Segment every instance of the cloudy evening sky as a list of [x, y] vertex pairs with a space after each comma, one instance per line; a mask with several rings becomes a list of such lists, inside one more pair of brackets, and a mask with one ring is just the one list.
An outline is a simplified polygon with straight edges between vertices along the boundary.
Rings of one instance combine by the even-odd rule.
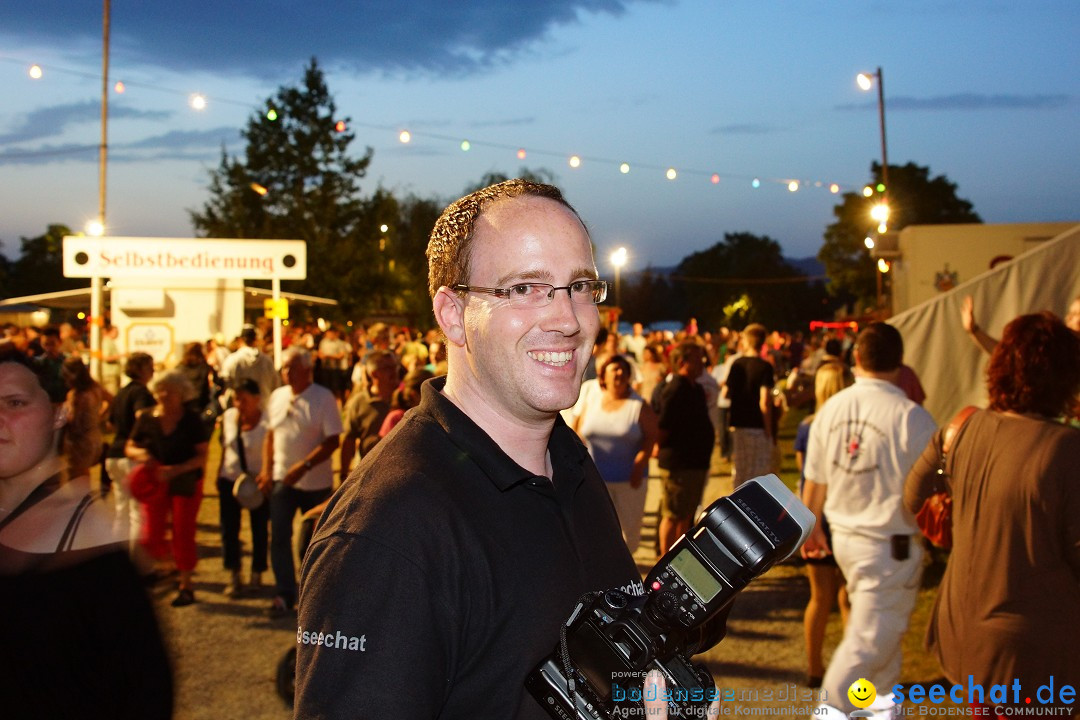
[[[351, 117], [357, 155], [368, 145], [375, 151], [363, 192], [383, 187], [450, 200], [489, 170], [513, 174], [520, 166], [549, 169], [588, 222], [601, 255], [620, 245], [630, 249], [631, 266], [669, 265], [737, 230], [770, 235], [794, 258], [815, 255], [838, 198], [827, 187], [861, 188], [880, 152], [876, 91], [862, 93], [854, 82], [857, 72], [884, 69], [889, 162], [914, 162], [949, 177], [987, 222], [1080, 220], [1075, 195], [1080, 179], [1080, 4], [1072, 0], [981, 1], [715, 0], [423, 0], [159, 2], [112, 1], [111, 82], [125, 81], [126, 92], [110, 95], [108, 219], [109, 235], [192, 236], [187, 210], [200, 207], [223, 144], [231, 154], [244, 151], [239, 130], [279, 86], [298, 84], [307, 59], [317, 56], [342, 116]], [[79, 0], [0, 2], [0, 251], [13, 257], [20, 237], [39, 235], [54, 221], [78, 228], [96, 214], [101, 72], [101, 2]], [[186, 104], [192, 91], [206, 94], [209, 106], [199, 113]], [[397, 141], [402, 128], [414, 133], [408, 146]], [[27, 72], [34, 62], [44, 70], [36, 81]], [[583, 157], [577, 170], [566, 163], [572, 153]]]

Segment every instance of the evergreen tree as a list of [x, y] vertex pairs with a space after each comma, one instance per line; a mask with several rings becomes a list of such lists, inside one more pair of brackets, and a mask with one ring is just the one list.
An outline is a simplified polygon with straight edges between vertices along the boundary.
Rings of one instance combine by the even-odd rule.
[[247, 143], [243, 159], [230, 157], [223, 151], [220, 166], [211, 172], [210, 199], [200, 211], [189, 211], [197, 234], [207, 237], [299, 239], [307, 242], [307, 280], [282, 284], [286, 289], [334, 298], [348, 318], [373, 308], [371, 289], [384, 281], [379, 276], [377, 226], [372, 229], [359, 186], [373, 155], [369, 147], [360, 159], [348, 153], [355, 136], [348, 128], [349, 118], [339, 117], [321, 69], [313, 58], [299, 87], [282, 86], [261, 110], [251, 116], [242, 134]]
[[[871, 208], [882, 201], [882, 194], [876, 191], [869, 197], [856, 193], [844, 193], [841, 204], [834, 207], [835, 222], [825, 230], [823, 245], [817, 257], [825, 266], [829, 281], [829, 293], [855, 303], [873, 306], [876, 294], [876, 264], [865, 244], [866, 236], [876, 237], [877, 221], [870, 217]], [[889, 232], [898, 232], [908, 225], [919, 224], [981, 223], [971, 203], [956, 196], [957, 186], [942, 176], [930, 179], [930, 168], [909, 163], [903, 166], [889, 166], [889, 185], [884, 192], [890, 212], [888, 226]], [[871, 165], [872, 188], [883, 182], [880, 163]]]

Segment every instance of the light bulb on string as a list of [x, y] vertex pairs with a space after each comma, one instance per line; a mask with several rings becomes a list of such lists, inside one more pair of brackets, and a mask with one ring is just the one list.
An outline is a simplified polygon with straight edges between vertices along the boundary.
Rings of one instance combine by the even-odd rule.
[[267, 110], [266, 117], [271, 122], [277, 121], [278, 115], [275, 108], [271, 107]]
[[43, 75], [43, 71], [40, 65], [34, 64], [30, 66], [28, 71], [29, 77], [33, 79], [40, 79]]
[[873, 249], [876, 244], [874, 240], [871, 236], [867, 235], [864, 239], [864, 244], [867, 249]]
[[719, 174], [715, 173], [713, 173], [710, 179], [711, 183], [715, 185], [720, 183], [720, 178]]
[[839, 193], [839, 185], [835, 183], [834, 183], [829, 186], [830, 193], [835, 194]]
[[624, 162], [620, 165], [620, 172], [623, 174], [628, 174], [630, 171], [630, 166], [628, 163]]
[[668, 168], [665, 175], [668, 180], [675, 180], [677, 177], [677, 171], [673, 168]]
[[467, 140], [463, 140], [460, 144], [460, 149], [465, 152], [468, 152], [471, 148], [471, 143]]
[[573, 168], [578, 168], [581, 164], [581, 158], [576, 155], [571, 155], [568, 161], [569, 166]]
[[760, 181], [758, 178], [754, 178], [751, 184], [753, 188], [757, 189], [758, 188], [760, 187]]
[[192, 108], [198, 111], [206, 109], [207, 105], [207, 101], [206, 97], [199, 93], [192, 93], [189, 98], [189, 103]]
[[788, 183], [788, 190], [793, 193], [798, 191], [800, 186], [798, 181], [794, 180]]
[[526, 150], [523, 148], [518, 148], [516, 155], [519, 160], [524, 160], [527, 156]]
[[334, 129], [337, 133], [345, 132], [347, 126], [344, 120], [340, 120], [335, 123]]
[[862, 192], [863, 196], [868, 198], [873, 195], [873, 188], [868, 185], [864, 187]]
[[125, 84], [121, 81], [117, 81], [114, 85], [114, 92], [118, 94], [123, 94], [126, 90]]
[[411, 133], [407, 130], [402, 130], [399, 134], [398, 138], [401, 143], [406, 144], [411, 142]]

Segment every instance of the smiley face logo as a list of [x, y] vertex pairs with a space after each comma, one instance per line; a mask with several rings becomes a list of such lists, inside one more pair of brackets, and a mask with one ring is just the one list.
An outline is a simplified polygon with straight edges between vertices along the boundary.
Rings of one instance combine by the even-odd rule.
[[848, 697], [853, 706], [859, 708], [867, 708], [876, 698], [876, 688], [872, 683], [864, 678], [860, 678], [849, 687], [848, 692]]

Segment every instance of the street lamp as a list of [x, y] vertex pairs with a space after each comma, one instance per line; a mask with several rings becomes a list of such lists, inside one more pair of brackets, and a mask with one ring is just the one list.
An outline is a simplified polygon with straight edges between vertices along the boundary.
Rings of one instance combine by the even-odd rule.
[[615, 303], [616, 307], [621, 307], [620, 302], [621, 285], [620, 284], [620, 274], [621, 268], [627, 263], [627, 251], [625, 247], [619, 247], [611, 254], [610, 259], [615, 271]]
[[856, 78], [858, 86], [865, 91], [869, 91], [873, 85], [876, 78], [878, 91], [878, 103], [882, 156], [882, 180], [887, 192], [889, 187], [887, 175], [888, 170], [885, 116], [885, 109], [882, 70], [879, 66], [874, 74], [860, 73]]
[[[882, 235], [887, 229], [887, 223], [889, 212], [887, 201], [887, 194], [889, 189], [885, 113], [882, 67], [878, 67], [875, 73], [858, 73], [856, 80], [859, 87], [864, 91], [869, 91], [876, 81], [878, 92], [878, 104], [881, 144], [882, 158], [882, 180], [884, 187], [881, 203], [874, 208], [871, 214], [873, 218], [878, 221], [878, 232]], [[881, 309], [883, 304], [882, 281], [882, 273], [888, 270], [881, 270], [880, 263], [877, 272], [877, 309]]]

